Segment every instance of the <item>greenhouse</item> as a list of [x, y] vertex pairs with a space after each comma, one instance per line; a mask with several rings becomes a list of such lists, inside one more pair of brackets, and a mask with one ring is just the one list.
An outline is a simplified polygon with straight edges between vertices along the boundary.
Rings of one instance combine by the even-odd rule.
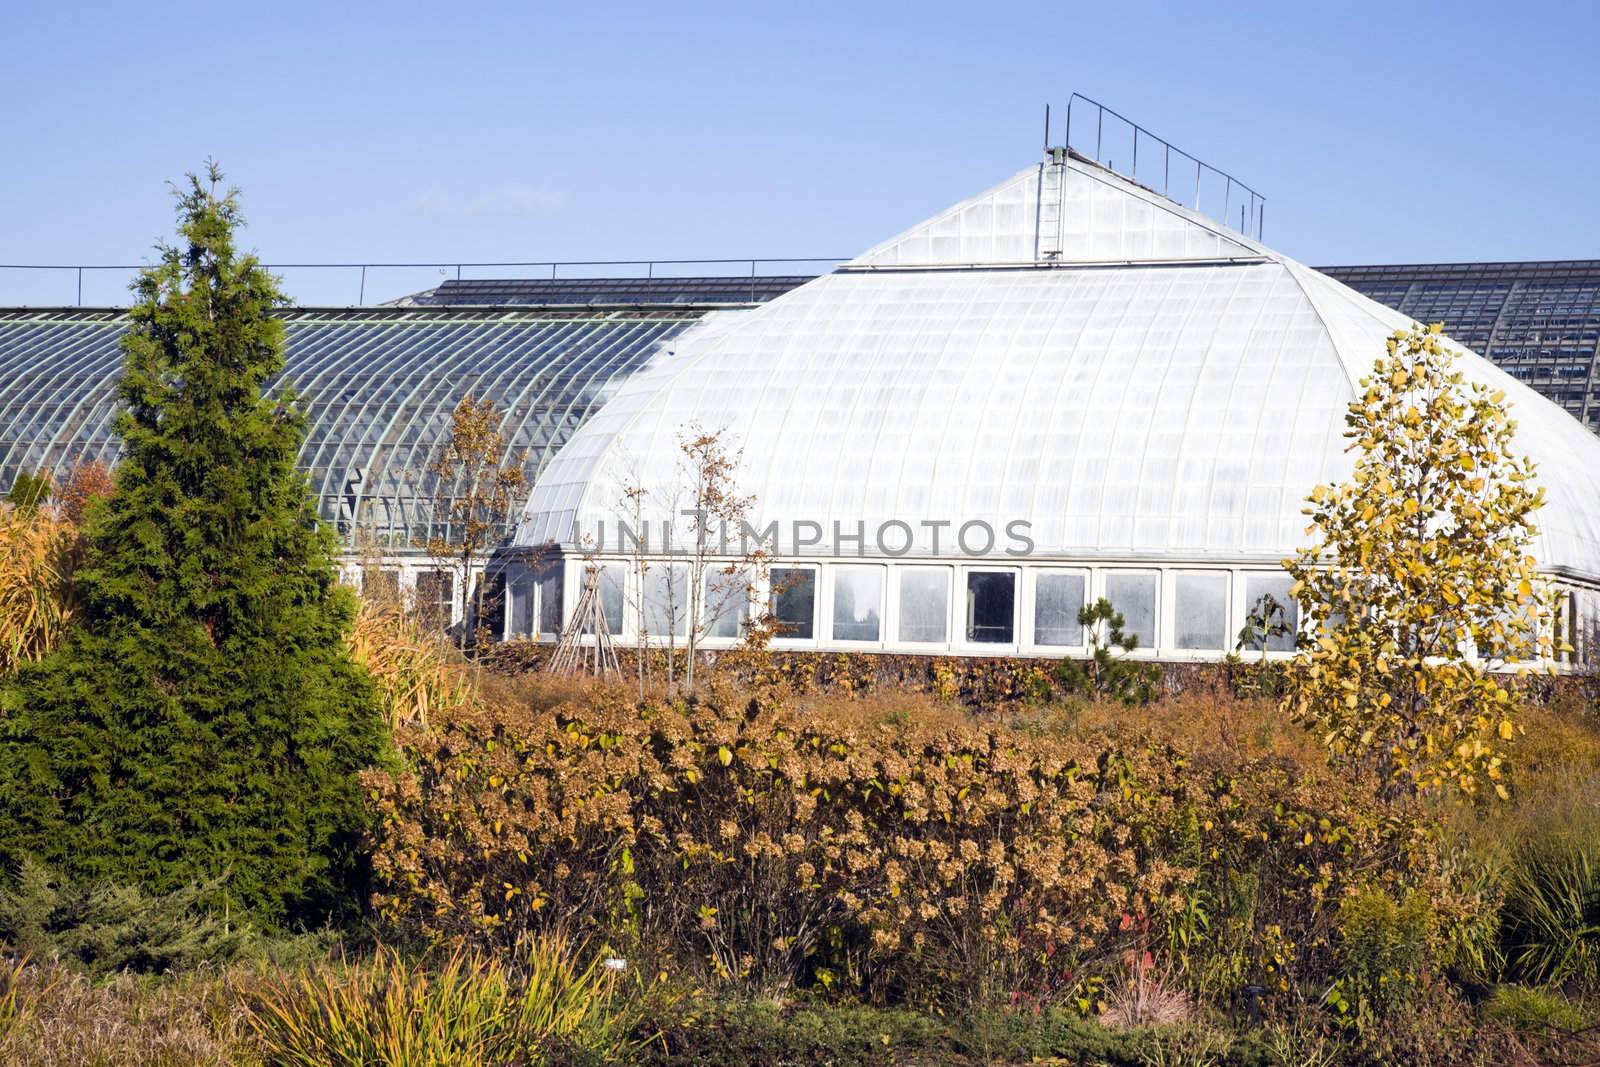
[[[1304, 499], [1313, 486], [1349, 471], [1343, 420], [1357, 381], [1410, 319], [1200, 213], [1065, 149], [752, 311], [700, 320], [626, 383], [555, 455], [536, 484], [515, 540], [530, 560], [513, 574], [507, 633], [548, 639], [571, 613], [584, 569], [596, 565], [609, 628], [621, 639], [682, 640], [687, 566], [666, 544], [685, 545], [680, 437], [688, 426], [714, 431], [739, 457], [737, 492], [754, 497], [751, 526], [776, 556], [754, 599], [710, 620], [708, 647], [736, 641], [743, 612], [770, 605], [785, 629], [776, 647], [945, 654], [1065, 655], [1086, 646], [1078, 608], [1103, 595], [1123, 613], [1143, 656], [1171, 660], [1220, 658], [1263, 595], [1292, 606], [1281, 562], [1305, 540]], [[1548, 496], [1534, 552], [1565, 593], [1564, 619], [1591, 621], [1600, 597], [1600, 442], [1569, 414], [1478, 356], [1463, 351], [1464, 373], [1508, 394], [1520, 449], [1536, 460]], [[722, 571], [739, 565], [742, 549], [717, 545]]]

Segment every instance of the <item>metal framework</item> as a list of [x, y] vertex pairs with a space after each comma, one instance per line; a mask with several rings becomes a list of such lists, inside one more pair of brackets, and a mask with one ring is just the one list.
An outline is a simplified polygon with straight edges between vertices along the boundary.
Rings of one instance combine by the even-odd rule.
[[1596, 367], [1600, 338], [1600, 260], [1323, 267], [1321, 271], [1370, 297], [1424, 323], [1443, 322], [1447, 333], [1546, 397], [1558, 403], [1592, 430], [1600, 431], [1600, 374]]
[[[451, 487], [434, 485], [428, 472], [456, 404], [468, 393], [490, 396], [506, 411], [506, 431], [512, 450], [525, 454], [529, 484], [575, 429], [656, 352], [718, 304], [549, 306], [525, 309], [445, 307], [286, 310], [286, 379], [306, 398], [310, 426], [300, 459], [323, 514], [343, 536], [368, 533], [376, 547], [406, 550], [431, 537], [452, 538], [448, 514], [434, 520], [435, 503], [454, 494]], [[120, 310], [0, 310], [0, 492], [25, 471], [60, 474], [81, 461], [114, 461], [120, 445], [113, 431], [125, 319]]]

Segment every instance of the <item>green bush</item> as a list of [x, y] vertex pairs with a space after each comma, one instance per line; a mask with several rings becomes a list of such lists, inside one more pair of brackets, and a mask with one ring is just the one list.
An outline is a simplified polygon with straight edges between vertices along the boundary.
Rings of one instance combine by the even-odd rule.
[[1496, 987], [1480, 1008], [1486, 1017], [1519, 1032], [1580, 1031], [1593, 1023], [1593, 1017], [1579, 1006], [1560, 994], [1549, 990], [1517, 985], [1502, 985]]
[[1553, 825], [1549, 823], [1530, 829], [1512, 849], [1501, 919], [1501, 937], [1509, 974], [1518, 981], [1536, 984], [1574, 984], [1587, 989], [1600, 989], [1600, 818], [1572, 811], [1573, 819]]
[[1427, 979], [1435, 921], [1432, 906], [1423, 894], [1412, 892], [1398, 902], [1380, 888], [1364, 888], [1343, 899], [1338, 910], [1339, 959], [1343, 974], [1327, 995], [1328, 1004], [1359, 1029], [1390, 1017], [1411, 1003], [1421, 984]]
[[544, 937], [525, 941], [514, 949], [492, 956], [460, 949], [440, 960], [413, 962], [390, 950], [380, 950], [373, 959], [342, 965], [325, 965], [271, 979], [253, 1000], [248, 1022], [266, 1061], [280, 1067], [349, 1067], [512, 1063], [532, 1065], [575, 1060], [614, 1063], [634, 1050], [635, 1010], [618, 977], [595, 958], [584, 964], [564, 938]]
[[0, 941], [12, 955], [64, 962], [95, 977], [121, 972], [160, 973], [235, 960], [255, 943], [255, 934], [247, 924], [229, 923], [206, 910], [201, 902], [210, 895], [209, 886], [195, 886], [165, 894], [148, 895], [137, 887], [73, 882], [53, 874], [30, 858], [23, 863], [15, 889], [0, 890]]

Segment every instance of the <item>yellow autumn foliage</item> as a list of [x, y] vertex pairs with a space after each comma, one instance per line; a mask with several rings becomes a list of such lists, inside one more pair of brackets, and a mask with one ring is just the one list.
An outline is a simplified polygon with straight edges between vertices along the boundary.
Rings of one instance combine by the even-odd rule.
[[57, 644], [71, 622], [76, 606], [70, 583], [79, 536], [77, 527], [51, 507], [21, 508], [5, 505], [0, 506], [0, 674], [8, 674], [23, 663], [36, 661]]
[[1507, 745], [1518, 733], [1513, 714], [1515, 679], [1551, 659], [1551, 596], [1529, 551], [1544, 492], [1534, 485], [1534, 465], [1514, 453], [1514, 426], [1501, 391], [1466, 381], [1437, 325], [1395, 334], [1351, 405], [1346, 419], [1355, 465], [1347, 482], [1315, 487], [1308, 500], [1313, 542], [1286, 564], [1314, 640], [1303, 642], [1293, 667], [1286, 708], [1315, 731], [1337, 763], [1374, 776], [1386, 794], [1448, 790], [1506, 796]]

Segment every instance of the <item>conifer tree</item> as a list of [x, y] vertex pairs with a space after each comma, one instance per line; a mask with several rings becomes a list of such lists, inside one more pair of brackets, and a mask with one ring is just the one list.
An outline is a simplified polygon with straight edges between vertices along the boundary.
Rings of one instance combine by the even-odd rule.
[[78, 574], [81, 620], [58, 651], [19, 674], [8, 688], [0, 754], [0, 858], [13, 870], [30, 855], [71, 876], [168, 892], [192, 885], [216, 885], [215, 904], [271, 925], [321, 922], [354, 901], [361, 870], [362, 801], [354, 774], [382, 758], [387, 743], [372, 683], [348, 657], [344, 638], [354, 614], [353, 596], [338, 584], [332, 534], [320, 523], [296, 459], [305, 431], [304, 413], [292, 393], [264, 396], [264, 385], [282, 369], [283, 326], [270, 312], [286, 300], [254, 256], [235, 252], [234, 231], [241, 223], [235, 190], [221, 188], [215, 164], [176, 190], [180, 240], [136, 280], [120, 388], [123, 452], [112, 497], [92, 513], [89, 564]]

